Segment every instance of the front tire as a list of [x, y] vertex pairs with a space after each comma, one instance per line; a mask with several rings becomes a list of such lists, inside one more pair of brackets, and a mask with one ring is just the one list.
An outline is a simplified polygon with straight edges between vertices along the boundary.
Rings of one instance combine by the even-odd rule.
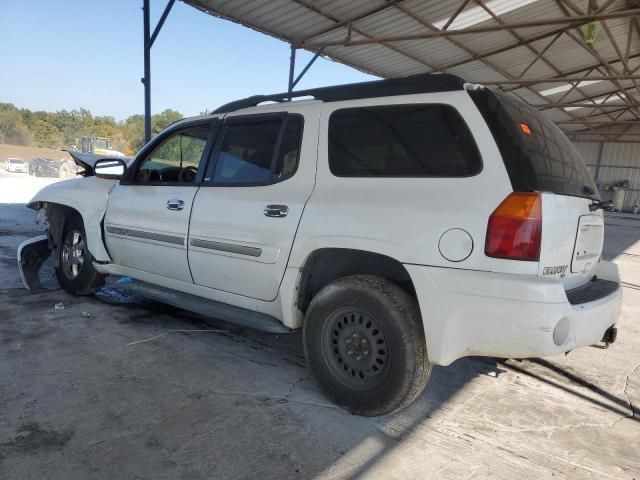
[[92, 294], [98, 288], [103, 285], [105, 276], [97, 272], [92, 264], [93, 258], [86, 247], [86, 234], [81, 217], [77, 214], [67, 217], [65, 224], [61, 244], [58, 249], [59, 254], [58, 265], [55, 270], [57, 280], [62, 288], [69, 293], [75, 295], [83, 295]]
[[307, 311], [303, 331], [305, 353], [312, 372], [325, 395], [335, 403], [354, 414], [366, 416], [376, 416], [390, 413], [411, 403], [423, 390], [429, 378], [432, 366], [428, 359], [424, 334], [419, 310], [415, 299], [395, 284], [383, 278], [366, 275], [356, 275], [339, 279], [324, 287], [313, 299]]

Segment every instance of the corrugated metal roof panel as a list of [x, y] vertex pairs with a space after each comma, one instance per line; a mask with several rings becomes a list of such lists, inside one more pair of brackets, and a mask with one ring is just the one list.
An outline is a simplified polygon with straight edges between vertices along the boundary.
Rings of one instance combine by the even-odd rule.
[[[561, 30], [568, 25], [550, 24], [507, 30], [433, 38], [382, 42], [364, 45], [334, 45], [325, 47], [322, 55], [381, 77], [398, 77], [420, 72], [445, 71], [457, 74], [472, 82], [503, 82], [516, 78], [535, 79], [586, 75], [585, 69], [599, 64], [602, 58], [607, 62], [590, 75], [623, 74], [624, 66], [620, 59], [619, 50], [626, 57], [628, 31], [633, 18], [627, 17], [596, 22], [596, 38], [592, 45], [587, 45], [581, 28], [570, 28], [547, 49], [553, 33]], [[400, 36], [434, 32], [432, 24], [449, 19], [462, 3], [449, 0], [235, 0], [182, 0], [189, 4], [287, 41], [298, 42], [312, 37], [312, 42], [344, 42], [350, 31], [352, 41], [365, 39], [382, 40]], [[574, 16], [588, 11], [589, 0], [578, 0], [562, 3], [551, 0], [536, 0], [493, 18], [475, 2], [469, 2], [462, 17], [480, 19], [472, 28], [561, 19], [567, 14]], [[635, 87], [629, 79], [615, 82], [605, 81], [569, 93], [562, 102], [585, 102], [585, 98], [595, 98], [616, 90]], [[553, 103], [564, 96], [566, 91], [547, 96], [537, 93], [563, 84], [540, 81], [536, 84], [516, 89], [519, 96], [534, 105]], [[570, 111], [552, 107], [544, 113], [556, 121], [585, 117], [601, 120], [612, 119], [613, 115], [601, 115], [603, 111], [586, 108]], [[629, 66], [631, 71], [640, 65], [640, 40], [635, 33], [629, 46]], [[632, 8], [626, 0], [617, 0], [606, 6], [606, 13]], [[510, 10], [504, 0], [485, 0], [483, 4], [489, 8]], [[621, 112], [618, 120], [637, 119], [635, 112]], [[608, 28], [618, 48], [612, 44], [604, 25]], [[510, 90], [514, 85], [510, 82], [504, 86]], [[531, 64], [544, 49], [544, 55]], [[577, 127], [563, 125], [568, 131]]]

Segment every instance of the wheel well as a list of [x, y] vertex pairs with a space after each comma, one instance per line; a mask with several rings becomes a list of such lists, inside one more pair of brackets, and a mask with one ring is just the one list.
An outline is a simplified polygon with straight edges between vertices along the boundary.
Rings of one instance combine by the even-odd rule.
[[305, 313], [314, 296], [325, 286], [337, 279], [351, 275], [360, 274], [375, 275], [392, 281], [410, 294], [415, 297], [415, 290], [409, 274], [405, 268], [399, 261], [384, 255], [367, 251], [335, 248], [317, 250], [310, 255], [305, 262], [302, 270], [297, 301], [297, 307]]
[[59, 255], [58, 254], [58, 250], [62, 242], [65, 224], [69, 217], [76, 215], [82, 218], [80, 212], [73, 208], [65, 205], [54, 203], [45, 202], [42, 206], [46, 206], [46, 215], [48, 226], [49, 246], [52, 251], [52, 257], [56, 266], [58, 266]]

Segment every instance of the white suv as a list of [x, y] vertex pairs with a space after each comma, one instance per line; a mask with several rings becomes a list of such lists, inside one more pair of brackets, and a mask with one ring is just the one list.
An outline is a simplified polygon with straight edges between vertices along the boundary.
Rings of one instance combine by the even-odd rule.
[[[36, 285], [39, 263], [52, 250], [61, 287], [73, 294], [88, 294], [101, 285], [106, 274], [131, 276], [138, 292], [164, 302], [273, 333], [301, 328], [309, 366], [327, 397], [355, 414], [382, 415], [410, 403], [425, 388], [433, 364], [446, 365], [463, 356], [532, 357], [551, 355], [603, 341], [614, 342], [622, 295], [616, 265], [600, 260], [603, 241], [603, 207], [594, 182], [574, 147], [554, 124], [513, 96], [466, 84], [456, 76], [426, 75], [249, 98], [225, 105], [209, 116], [187, 119], [173, 124], [142, 149], [128, 168], [119, 158], [84, 163], [87, 177], [53, 184], [38, 192], [30, 205], [49, 221], [48, 236], [26, 242], [18, 252], [25, 285]], [[312, 96], [313, 100], [286, 101], [291, 97]]]

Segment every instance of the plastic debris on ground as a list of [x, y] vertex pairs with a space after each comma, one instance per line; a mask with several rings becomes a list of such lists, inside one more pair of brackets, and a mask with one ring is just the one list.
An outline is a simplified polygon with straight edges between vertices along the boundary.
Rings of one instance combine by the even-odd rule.
[[90, 318], [91, 316], [92, 315], [88, 312], [82, 312], [81, 317], [84, 318]]
[[95, 296], [100, 300], [106, 303], [128, 305], [144, 303], [147, 300], [136, 294], [126, 290], [127, 289], [116, 285], [105, 285], [95, 292]]
[[64, 308], [64, 304], [62, 303], [56, 303], [54, 306], [54, 310], [63, 310]]

